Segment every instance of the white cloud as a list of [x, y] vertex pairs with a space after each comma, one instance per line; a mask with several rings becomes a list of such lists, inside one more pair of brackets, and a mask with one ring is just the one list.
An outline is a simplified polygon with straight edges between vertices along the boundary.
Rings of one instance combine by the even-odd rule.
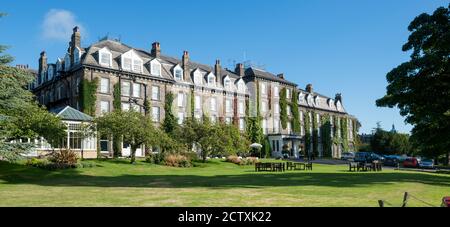
[[44, 20], [42, 24], [42, 37], [45, 39], [66, 41], [70, 39], [73, 28], [77, 25], [80, 29], [80, 31], [84, 37], [86, 32], [83, 26], [80, 22], [76, 20], [76, 16], [71, 12], [66, 10], [60, 9], [51, 9], [45, 16]]

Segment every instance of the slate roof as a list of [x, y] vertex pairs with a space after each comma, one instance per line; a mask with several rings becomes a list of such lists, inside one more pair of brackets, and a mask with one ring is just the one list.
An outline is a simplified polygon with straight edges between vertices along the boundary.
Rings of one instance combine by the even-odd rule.
[[250, 75], [265, 79], [278, 82], [284, 83], [292, 86], [297, 87], [297, 84], [291, 82], [285, 79], [279, 77], [271, 73], [265, 71], [261, 69], [258, 69], [254, 67], [248, 67], [250, 68], [246, 69], [246, 75]]
[[79, 121], [92, 121], [93, 119], [94, 118], [73, 108], [69, 106], [67, 106], [65, 107], [59, 108], [51, 110], [49, 111], [59, 116], [62, 120]]

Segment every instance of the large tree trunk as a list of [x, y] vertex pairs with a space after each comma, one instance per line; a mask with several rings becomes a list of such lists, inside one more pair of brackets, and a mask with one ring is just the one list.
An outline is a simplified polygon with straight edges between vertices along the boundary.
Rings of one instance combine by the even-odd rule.
[[137, 147], [136, 145], [131, 145], [131, 163], [133, 164], [135, 163], [135, 159], [137, 158], [135, 158]]

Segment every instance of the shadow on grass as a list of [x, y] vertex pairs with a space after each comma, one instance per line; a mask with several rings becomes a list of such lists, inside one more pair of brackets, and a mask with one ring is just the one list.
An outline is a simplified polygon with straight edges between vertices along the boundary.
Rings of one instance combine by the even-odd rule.
[[450, 178], [445, 176], [426, 174], [394, 172], [370, 173], [358, 173], [338, 172], [330, 173], [308, 172], [262, 173], [248, 173], [232, 175], [198, 176], [200, 175], [134, 175], [100, 176], [85, 175], [75, 169], [60, 171], [48, 171], [15, 164], [0, 162], [0, 180], [4, 182], [3, 184], [32, 184], [42, 186], [74, 186], [97, 187], [131, 187], [154, 188], [188, 188], [199, 187], [222, 188], [248, 188], [271, 187], [300, 186], [354, 187], [355, 186], [368, 186], [377, 184], [414, 183], [418, 183], [439, 186], [450, 187]]

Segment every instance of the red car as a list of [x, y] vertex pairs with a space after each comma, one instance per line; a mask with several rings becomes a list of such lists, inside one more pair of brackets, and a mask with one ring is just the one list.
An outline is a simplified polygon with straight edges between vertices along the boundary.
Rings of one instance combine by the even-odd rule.
[[419, 162], [417, 158], [408, 158], [404, 160], [402, 164], [403, 164], [403, 167], [415, 168], [419, 168]]

